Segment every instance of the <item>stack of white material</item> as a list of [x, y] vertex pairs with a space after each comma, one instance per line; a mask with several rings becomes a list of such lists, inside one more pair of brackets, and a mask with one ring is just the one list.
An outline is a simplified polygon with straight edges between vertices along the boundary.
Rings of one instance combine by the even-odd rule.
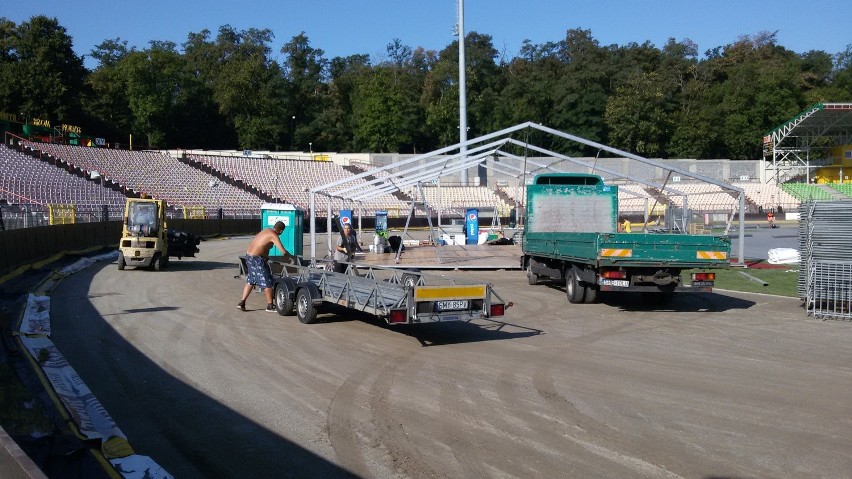
[[800, 257], [798, 250], [791, 248], [777, 248], [768, 250], [768, 262], [771, 264], [798, 264]]

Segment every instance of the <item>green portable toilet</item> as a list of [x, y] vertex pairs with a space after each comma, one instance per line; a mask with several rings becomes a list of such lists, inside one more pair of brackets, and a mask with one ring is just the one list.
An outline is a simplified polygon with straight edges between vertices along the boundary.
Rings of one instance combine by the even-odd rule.
[[[290, 253], [301, 257], [303, 253], [303, 228], [304, 210], [292, 204], [286, 204], [266, 203], [261, 206], [261, 228], [272, 228], [277, 221], [282, 221], [286, 227], [280, 238], [283, 245]], [[283, 253], [277, 247], [273, 246], [269, 254], [270, 257], [283, 256]]]

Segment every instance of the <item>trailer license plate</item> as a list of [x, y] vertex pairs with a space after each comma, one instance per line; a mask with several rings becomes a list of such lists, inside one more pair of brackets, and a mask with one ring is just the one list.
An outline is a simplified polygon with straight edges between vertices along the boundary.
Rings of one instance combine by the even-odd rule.
[[463, 310], [468, 309], [469, 305], [469, 300], [447, 300], [445, 301], [437, 301], [435, 304], [435, 311], [444, 311]]
[[601, 285], [604, 285], [620, 287], [628, 287], [629, 285], [629, 280], [619, 280], [605, 279], [601, 279], [600, 282]]

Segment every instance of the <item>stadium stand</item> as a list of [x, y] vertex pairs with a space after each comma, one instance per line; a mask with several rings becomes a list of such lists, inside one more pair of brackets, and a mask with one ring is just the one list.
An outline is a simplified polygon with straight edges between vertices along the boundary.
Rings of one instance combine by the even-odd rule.
[[130, 196], [144, 195], [163, 200], [172, 208], [187, 206], [204, 206], [211, 214], [220, 207], [234, 211], [258, 211], [264, 201], [256, 195], [224, 182], [218, 181], [216, 177], [159, 152], [101, 149], [68, 145], [31, 143], [26, 146], [34, 150], [39, 150], [85, 171], [98, 171], [103, 177], [125, 189]]
[[[260, 191], [280, 200], [308, 209], [310, 200], [308, 190], [316, 186], [350, 178], [352, 174], [339, 165], [329, 161], [320, 161], [262, 158], [242, 156], [224, 156], [189, 154], [187, 160], [200, 168], [209, 168], [212, 172], [219, 173], [256, 188]], [[384, 194], [363, 203], [363, 214], [372, 215], [379, 209], [405, 211], [408, 205], [389, 194]], [[316, 196], [316, 207], [318, 211], [325, 211], [327, 207], [327, 198], [320, 196]], [[362, 180], [358, 183], [367, 184], [367, 180]]]
[[68, 164], [51, 157], [40, 159], [2, 145], [0, 149], [0, 169], [3, 173], [0, 177], [0, 200], [4, 200], [7, 204], [30, 205], [64, 204], [77, 206], [79, 211], [99, 216], [102, 204], [108, 205], [110, 216], [120, 215], [124, 207], [125, 197], [122, 193], [104, 187], [88, 178], [87, 171], [71, 168]]
[[829, 187], [837, 191], [847, 197], [852, 199], [852, 183], [833, 183], [826, 185]]
[[818, 185], [811, 185], [803, 183], [786, 183], [782, 185], [782, 189], [800, 201], [824, 201], [833, 200], [833, 195]]

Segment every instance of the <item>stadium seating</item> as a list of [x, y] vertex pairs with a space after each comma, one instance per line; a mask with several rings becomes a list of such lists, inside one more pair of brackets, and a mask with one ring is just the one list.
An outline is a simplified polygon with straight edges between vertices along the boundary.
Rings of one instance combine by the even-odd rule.
[[91, 180], [83, 173], [75, 174], [67, 169], [67, 165], [53, 158], [39, 159], [3, 145], [0, 149], [0, 169], [3, 173], [0, 177], [0, 198], [10, 204], [33, 205], [62, 204], [75, 205], [79, 214], [83, 212], [95, 216], [100, 217], [101, 205], [107, 204], [111, 217], [118, 217], [123, 212], [125, 197], [122, 193], [106, 188]]
[[832, 195], [818, 185], [813, 185], [802, 183], [785, 183], [781, 187], [791, 195], [801, 201], [821, 201], [834, 199]]

